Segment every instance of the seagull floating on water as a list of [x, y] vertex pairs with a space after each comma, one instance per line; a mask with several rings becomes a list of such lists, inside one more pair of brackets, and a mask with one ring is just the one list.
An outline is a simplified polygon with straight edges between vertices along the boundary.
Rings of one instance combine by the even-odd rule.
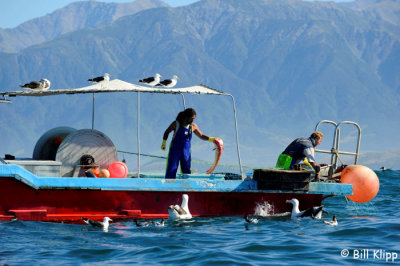
[[111, 75], [107, 73], [105, 73], [104, 76], [102, 76], [94, 78], [88, 79], [88, 81], [96, 83], [98, 83], [102, 81], [109, 81], [110, 79], [110, 77]]
[[259, 219], [255, 218], [249, 218], [249, 216], [247, 215], [244, 216], [245, 221], [249, 223], [256, 224], [259, 222]]
[[146, 227], [150, 225], [150, 221], [145, 221], [141, 223], [138, 222], [137, 219], [134, 219], [134, 221], [137, 227]]
[[104, 229], [108, 229], [109, 225], [109, 222], [113, 222], [111, 221], [113, 220], [108, 217], [104, 217], [103, 222], [85, 218], [81, 218], [86, 224], [91, 225], [94, 227], [99, 227]]
[[166, 79], [160, 82], [156, 85], [154, 86], [161, 86], [165, 87], [170, 88], [174, 87], [176, 85], [179, 78], [175, 75], [174, 75], [172, 79]]
[[163, 227], [165, 224], [165, 220], [163, 219], [162, 218], [160, 222], [154, 222], [154, 225], [158, 227]]
[[39, 81], [33, 81], [29, 83], [27, 83], [23, 85], [18, 85], [23, 89], [40, 90], [47, 90], [49, 89], [51, 84], [49, 80], [47, 79], [42, 79]]
[[326, 224], [328, 224], [332, 226], [337, 226], [338, 224], [337, 220], [337, 216], [335, 215], [334, 214], [332, 221], [322, 221]]
[[167, 219], [175, 220], [184, 219], [188, 219], [192, 218], [192, 214], [191, 216], [188, 206], [188, 202], [189, 198], [187, 194], [183, 194], [182, 197], [182, 202], [181, 206], [177, 205], [170, 205], [168, 209], [169, 214], [169, 218]]
[[147, 85], [152, 86], [152, 87], [158, 84], [159, 82], [160, 84], [160, 77], [163, 77], [160, 74], [156, 73], [155, 77], [150, 77], [138, 80], [140, 81], [138, 82], [140, 82]]
[[291, 203], [293, 206], [291, 214], [291, 218], [294, 219], [299, 218], [308, 217], [308, 216], [314, 219], [320, 219], [322, 218], [322, 214], [323, 212], [327, 213], [323, 210], [323, 206], [314, 207], [301, 211], [299, 209], [299, 202], [297, 199], [293, 198], [294, 199], [288, 200], [287, 199], [286, 203]]

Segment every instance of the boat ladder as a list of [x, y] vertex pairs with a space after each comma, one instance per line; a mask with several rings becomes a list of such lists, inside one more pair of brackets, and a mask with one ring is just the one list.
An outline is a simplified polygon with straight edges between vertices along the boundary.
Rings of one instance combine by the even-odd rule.
[[[339, 156], [339, 154], [345, 155], [349, 155], [354, 156], [354, 164], [357, 164], [359, 155], [360, 142], [361, 138], [361, 130], [360, 126], [356, 123], [351, 121], [343, 121], [339, 123], [327, 120], [323, 120], [316, 124], [315, 131], [319, 131], [319, 129], [320, 125], [325, 124], [330, 124], [334, 126], [335, 127], [334, 131], [333, 142], [331, 150], [323, 150], [315, 149], [316, 152], [331, 154], [331, 167], [330, 172], [335, 170], [337, 166], [337, 159], [338, 161], [338, 158], [343, 165], [343, 162]], [[357, 128], [358, 132], [357, 144], [355, 152], [341, 151], [340, 150], [340, 132], [341, 126], [344, 124], [348, 124], [353, 125]], [[333, 173], [328, 173], [331, 174]]]

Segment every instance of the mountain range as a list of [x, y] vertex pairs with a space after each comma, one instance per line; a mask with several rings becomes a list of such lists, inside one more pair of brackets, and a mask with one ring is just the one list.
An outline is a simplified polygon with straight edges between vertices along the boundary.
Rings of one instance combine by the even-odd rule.
[[131, 3], [107, 3], [92, 1], [75, 2], [48, 15], [27, 21], [15, 28], [9, 29], [0, 29], [0, 52], [17, 52], [27, 47], [48, 41], [64, 34], [86, 28], [95, 27], [111, 23], [121, 17], [134, 14], [142, 10], [159, 7], [169, 6], [160, 0], [137, 0]]
[[[160, 73], [165, 77], [180, 76], [178, 86], [188, 86], [201, 83], [232, 94], [237, 102], [240, 146], [244, 163], [248, 165], [273, 166], [277, 156], [293, 138], [310, 135], [318, 121], [326, 119], [337, 122], [350, 120], [358, 123], [362, 129], [360, 164], [364, 158], [369, 167], [376, 169], [382, 166], [400, 168], [400, 122], [400, 53], [399, 2], [390, 0], [360, 0], [349, 3], [259, 0], [240, 1], [230, 0], [203, 0], [187, 6], [172, 8], [159, 1], [138, 0], [127, 4], [107, 4], [93, 1], [77, 2], [44, 17], [29, 21], [13, 29], [0, 30], [0, 90], [17, 90], [17, 84], [46, 77], [52, 81], [52, 88], [69, 88], [87, 86], [87, 79], [108, 72], [115, 78], [135, 83], [141, 78]], [[89, 127], [91, 123], [92, 98], [71, 96], [71, 98], [53, 97], [46, 99], [15, 99], [12, 105], [0, 105], [1, 153], [13, 153], [16, 149], [18, 155], [30, 156], [36, 141], [43, 133], [55, 126], [71, 125], [77, 128]], [[120, 150], [136, 150], [136, 95], [121, 94], [114, 97], [99, 95], [96, 99], [96, 109], [100, 113], [95, 127], [108, 134]], [[198, 111], [196, 122], [205, 134], [222, 137], [226, 146], [224, 159], [228, 164], [235, 161], [234, 126], [230, 99], [226, 97], [221, 100], [214, 96], [187, 96], [187, 103]], [[141, 95], [143, 151], [154, 154], [162, 154], [159, 148], [163, 132], [182, 107], [179, 97], [150, 95]], [[344, 149], [354, 150], [357, 133], [354, 127], [344, 126], [341, 144]], [[200, 158], [209, 158], [209, 147], [195, 140], [192, 153]], [[333, 129], [324, 125], [325, 140], [320, 148], [331, 150]], [[382, 160], [389, 151], [392, 159]]]

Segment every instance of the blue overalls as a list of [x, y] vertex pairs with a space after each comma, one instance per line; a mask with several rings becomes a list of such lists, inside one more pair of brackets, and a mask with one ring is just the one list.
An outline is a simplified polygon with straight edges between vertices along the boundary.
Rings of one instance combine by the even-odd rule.
[[176, 122], [176, 131], [171, 142], [169, 153], [167, 161], [167, 166], [165, 178], [168, 179], [175, 179], [179, 163], [180, 161], [181, 169], [182, 173], [187, 174], [191, 173], [191, 149], [192, 127], [191, 123], [187, 128], [180, 126], [178, 122]]

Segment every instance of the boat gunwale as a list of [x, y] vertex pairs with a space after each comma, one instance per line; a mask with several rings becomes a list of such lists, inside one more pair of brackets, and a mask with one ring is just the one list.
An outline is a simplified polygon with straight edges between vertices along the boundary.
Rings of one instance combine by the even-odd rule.
[[80, 190], [122, 191], [151, 191], [176, 192], [180, 191], [185, 192], [228, 192], [251, 193], [286, 193], [309, 194], [340, 195], [353, 195], [352, 184], [317, 182], [309, 182], [309, 191], [297, 190], [259, 190], [257, 181], [250, 178], [239, 180], [211, 179], [204, 176], [196, 177], [195, 176], [181, 179], [143, 178], [99, 178], [77, 177], [39, 177], [18, 165], [12, 164], [0, 165], [0, 178], [13, 178], [31, 187], [36, 190], [48, 190], [57, 189]]

